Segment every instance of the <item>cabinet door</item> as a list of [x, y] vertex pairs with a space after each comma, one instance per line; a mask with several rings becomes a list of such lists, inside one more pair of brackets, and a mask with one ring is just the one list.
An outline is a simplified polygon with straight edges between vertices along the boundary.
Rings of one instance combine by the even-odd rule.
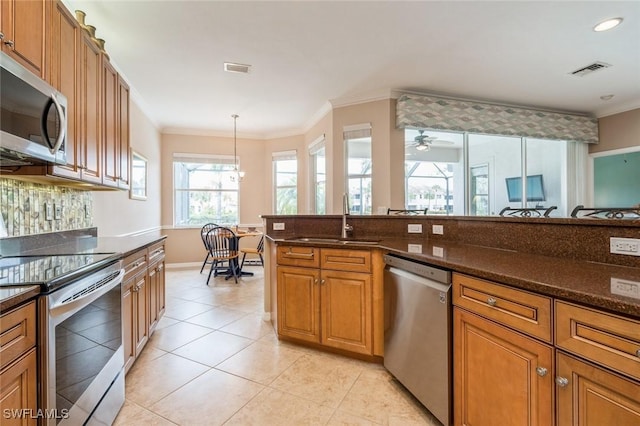
[[102, 71], [101, 62], [101, 53], [88, 34], [83, 31], [80, 47], [81, 69], [81, 85], [80, 89], [81, 105], [80, 123], [81, 127], [82, 165], [82, 180], [93, 183], [101, 184], [102, 163], [101, 148], [101, 100], [102, 96], [101, 75]]
[[[24, 425], [36, 425], [37, 403], [36, 354], [35, 347], [30, 352], [11, 365], [0, 373], [0, 412], [3, 426]], [[15, 412], [21, 412], [22, 416], [14, 416], [6, 415]]]
[[129, 170], [130, 140], [129, 131], [129, 113], [130, 91], [128, 84], [119, 76], [118, 83], [118, 97], [119, 107], [118, 111], [119, 143], [120, 143], [118, 156], [119, 164], [119, 176], [118, 187], [122, 189], [129, 189], [130, 185]]
[[278, 322], [278, 331], [279, 335], [316, 343], [320, 342], [320, 295], [319, 282], [320, 274], [318, 269], [282, 266], [278, 266], [277, 270]]
[[371, 274], [337, 271], [329, 271], [323, 270], [321, 274], [321, 300], [322, 308], [321, 317], [322, 321], [321, 342], [324, 345], [364, 354], [372, 355], [372, 316], [371, 312], [372, 300]]
[[44, 36], [46, 4], [45, 0], [22, 1], [18, 0], [2, 0], [1, 5], [1, 30], [2, 35], [1, 46], [2, 50], [29, 70], [40, 77], [44, 78]]
[[147, 279], [147, 274], [143, 274], [136, 276], [136, 283], [134, 288], [135, 296], [135, 318], [136, 332], [135, 349], [136, 357], [140, 354], [149, 337], [149, 295], [148, 297], [149, 287]]
[[118, 121], [118, 106], [117, 102], [119, 89], [118, 84], [118, 75], [116, 71], [106, 58], [102, 57], [102, 82], [103, 86], [102, 99], [102, 120], [103, 130], [102, 134], [103, 158], [103, 165], [102, 182], [104, 186], [118, 187], [119, 157], [119, 151], [120, 147]]
[[553, 408], [553, 349], [549, 346], [454, 306], [454, 421], [456, 425], [491, 426], [552, 425], [554, 421]]
[[122, 285], [122, 317], [123, 339], [125, 372], [128, 372], [135, 360], [136, 337], [137, 327], [135, 321], [136, 317], [135, 312], [137, 308], [137, 301], [135, 296], [134, 287], [136, 283], [136, 278], [135, 276], [124, 281]]
[[78, 141], [77, 116], [79, 110], [78, 105], [78, 92], [80, 77], [80, 62], [77, 54], [82, 30], [76, 20], [68, 11], [61, 1], [57, 0], [52, 6], [51, 17], [48, 33], [47, 64], [47, 81], [67, 98], [66, 116], [67, 120], [67, 129], [65, 142], [67, 159], [67, 164], [51, 166], [50, 174], [75, 179], [80, 179], [80, 149]]
[[558, 426], [599, 425], [633, 426], [640, 425], [640, 384], [609, 372], [558, 351], [557, 358], [557, 376], [561, 381], [558, 385], [556, 394], [557, 398], [557, 410]]

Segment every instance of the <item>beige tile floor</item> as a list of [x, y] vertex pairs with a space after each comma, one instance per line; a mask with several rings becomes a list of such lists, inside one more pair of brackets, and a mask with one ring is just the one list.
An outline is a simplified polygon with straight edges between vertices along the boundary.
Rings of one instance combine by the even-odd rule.
[[255, 277], [243, 277], [238, 284], [219, 277], [206, 286], [206, 274], [199, 274], [199, 269], [167, 270], [166, 277], [167, 294], [166, 311], [155, 332], [126, 378], [126, 401], [114, 425], [433, 425], [441, 425], [380, 365], [321, 352], [278, 340], [270, 323], [262, 321], [263, 299], [263, 268], [256, 266], [247, 268], [255, 273]]

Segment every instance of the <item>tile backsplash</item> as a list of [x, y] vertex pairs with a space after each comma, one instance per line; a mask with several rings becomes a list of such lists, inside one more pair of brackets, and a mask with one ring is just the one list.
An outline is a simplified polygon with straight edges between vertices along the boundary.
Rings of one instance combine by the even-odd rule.
[[[0, 178], [0, 214], [6, 230], [6, 235], [2, 234], [0, 236], [12, 237], [37, 234], [49, 232], [65, 231], [92, 227], [92, 206], [93, 198], [91, 192], [64, 187], [4, 178]], [[52, 220], [47, 220], [45, 213], [45, 206], [49, 202], [52, 212]], [[59, 218], [56, 218], [56, 211], [59, 211]]]

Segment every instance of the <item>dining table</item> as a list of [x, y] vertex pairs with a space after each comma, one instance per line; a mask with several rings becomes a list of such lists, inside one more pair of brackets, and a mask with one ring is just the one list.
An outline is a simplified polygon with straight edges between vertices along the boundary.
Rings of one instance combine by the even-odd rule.
[[[234, 233], [235, 237], [230, 237], [230, 249], [233, 250], [239, 251], [240, 239], [244, 237], [256, 237], [264, 235], [262, 232], [255, 230], [245, 230], [236, 228], [231, 228]], [[243, 271], [240, 266], [239, 260], [239, 256], [234, 258], [230, 259], [229, 264], [229, 268], [225, 276], [225, 281], [234, 276], [233, 272], [235, 269], [235, 273], [238, 277], [245, 276], [254, 276], [253, 272]]]

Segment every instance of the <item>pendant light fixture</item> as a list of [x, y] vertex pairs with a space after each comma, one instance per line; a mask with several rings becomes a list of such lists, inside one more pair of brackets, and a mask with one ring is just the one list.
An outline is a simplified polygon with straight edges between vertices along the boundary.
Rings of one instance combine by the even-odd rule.
[[234, 173], [231, 178], [233, 182], [237, 179], [240, 182], [244, 178], [245, 172], [239, 170], [238, 166], [237, 147], [237, 127], [236, 123], [238, 116], [237, 114], [233, 114], [232, 117], [234, 120]]

